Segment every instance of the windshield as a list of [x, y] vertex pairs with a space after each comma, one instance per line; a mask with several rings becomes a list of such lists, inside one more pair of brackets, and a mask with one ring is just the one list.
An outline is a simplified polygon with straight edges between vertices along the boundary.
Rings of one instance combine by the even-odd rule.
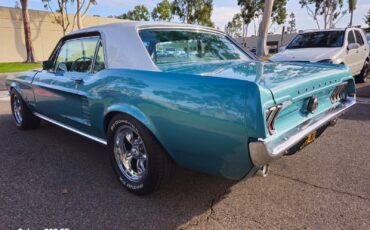
[[344, 31], [323, 31], [319, 32], [312, 32], [308, 33], [298, 34], [287, 47], [288, 49], [309, 48], [330, 47], [340, 47], [343, 45], [344, 37]]
[[141, 30], [139, 34], [149, 54], [154, 62], [158, 65], [179, 64], [220, 61], [231, 60], [251, 60], [251, 58], [231, 41], [225, 36], [211, 33], [182, 30]]
[[367, 34], [367, 39], [370, 43], [370, 34]]

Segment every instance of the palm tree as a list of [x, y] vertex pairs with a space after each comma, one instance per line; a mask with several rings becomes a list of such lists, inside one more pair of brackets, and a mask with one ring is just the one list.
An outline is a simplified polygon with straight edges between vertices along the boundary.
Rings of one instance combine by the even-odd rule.
[[32, 39], [30, 26], [30, 22], [28, 10], [28, 0], [20, 0], [22, 8], [22, 12], [24, 28], [25, 40], [26, 49], [27, 53], [27, 57], [25, 62], [29, 63], [33, 63], [35, 62], [33, 45], [32, 44]]
[[356, 8], [357, 0], [348, 0], [349, 10], [351, 14], [349, 26], [352, 26], [353, 20], [353, 13]]

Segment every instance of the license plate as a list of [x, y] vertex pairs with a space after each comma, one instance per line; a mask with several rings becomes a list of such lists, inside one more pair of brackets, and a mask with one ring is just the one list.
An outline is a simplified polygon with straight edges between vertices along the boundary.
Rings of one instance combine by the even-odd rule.
[[300, 146], [300, 150], [304, 148], [308, 145], [312, 143], [316, 138], [317, 131], [313, 131], [315, 132], [310, 133], [307, 137], [304, 143]]

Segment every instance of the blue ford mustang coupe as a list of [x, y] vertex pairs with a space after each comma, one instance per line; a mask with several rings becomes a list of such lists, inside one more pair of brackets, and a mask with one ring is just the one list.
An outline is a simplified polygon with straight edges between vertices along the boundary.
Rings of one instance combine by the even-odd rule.
[[268, 163], [281, 156], [294, 154], [315, 140], [328, 126], [333, 125], [342, 113], [355, 104], [355, 87], [351, 72], [345, 66], [301, 63], [265, 63], [258, 60], [225, 34], [215, 29], [191, 25], [159, 23], [126, 22], [88, 28], [74, 32], [62, 38], [47, 61], [43, 62], [43, 70], [20, 73], [7, 79], [6, 83], [11, 96], [11, 106], [15, 123], [20, 130], [38, 127], [42, 119], [108, 146], [114, 169], [125, 188], [136, 194], [146, 194], [155, 190], [168, 175], [173, 162], [185, 167], [238, 180], [254, 174], [258, 169], [266, 172]]

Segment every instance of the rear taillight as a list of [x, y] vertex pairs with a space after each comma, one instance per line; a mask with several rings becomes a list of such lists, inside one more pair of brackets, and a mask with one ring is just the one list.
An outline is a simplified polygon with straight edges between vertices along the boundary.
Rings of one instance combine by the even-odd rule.
[[332, 103], [334, 103], [345, 99], [346, 98], [346, 94], [345, 92], [348, 85], [348, 83], [346, 82], [339, 85], [334, 89], [333, 93], [332, 93], [330, 98]]
[[266, 111], [266, 123], [268, 131], [270, 135], [274, 134], [276, 130], [274, 124], [280, 110], [281, 110], [283, 106], [281, 103], [280, 105], [274, 106], [270, 108]]

